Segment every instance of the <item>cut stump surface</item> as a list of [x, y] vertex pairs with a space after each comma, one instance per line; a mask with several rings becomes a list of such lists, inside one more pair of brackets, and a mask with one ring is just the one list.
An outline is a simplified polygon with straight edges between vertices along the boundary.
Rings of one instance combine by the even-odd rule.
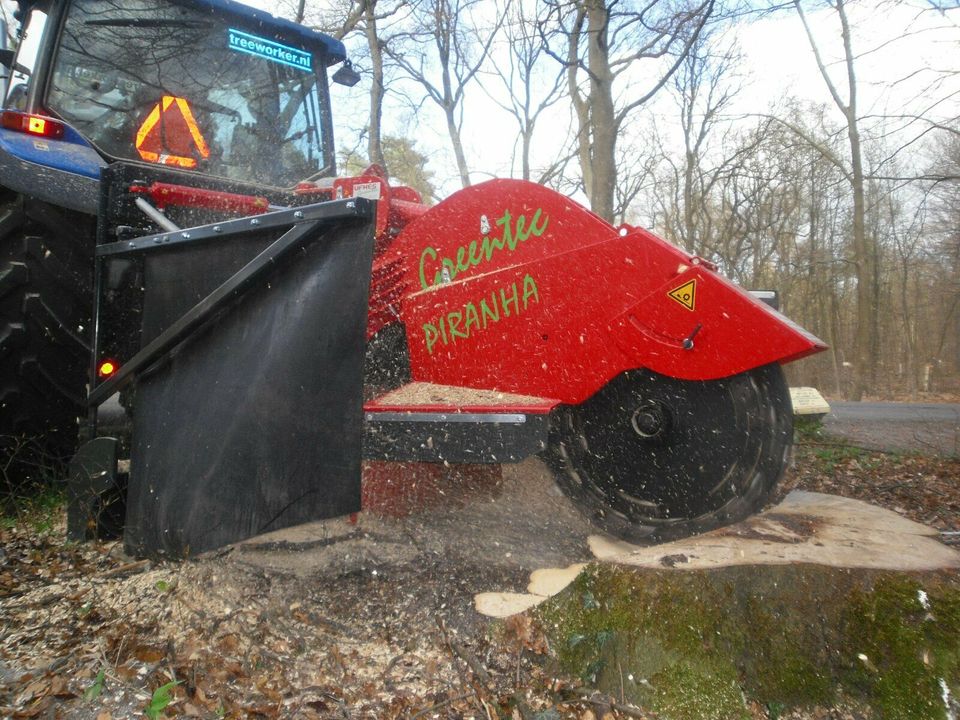
[[[913, 572], [960, 568], [960, 552], [940, 543], [935, 530], [902, 517], [896, 513], [862, 501], [818, 493], [793, 491], [779, 504], [742, 522], [701, 535], [665, 544], [643, 547], [597, 535], [589, 536], [589, 546], [596, 560], [605, 563], [654, 569], [697, 570], [743, 565], [811, 564], [839, 568], [855, 568]], [[490, 592], [476, 595], [476, 608], [480, 613], [495, 617], [504, 617], [527, 610], [559, 592], [575, 579], [585, 565], [580, 564], [561, 569], [540, 569], [532, 575], [528, 594]]]

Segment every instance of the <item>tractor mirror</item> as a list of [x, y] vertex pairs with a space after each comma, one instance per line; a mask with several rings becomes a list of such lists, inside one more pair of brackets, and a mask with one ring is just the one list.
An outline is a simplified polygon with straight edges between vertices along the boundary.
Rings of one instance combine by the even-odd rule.
[[0, 52], [0, 65], [7, 68], [11, 68], [13, 64], [14, 54], [14, 50], [10, 49], [2, 49]]
[[349, 60], [344, 60], [343, 65], [336, 71], [332, 77], [333, 82], [349, 87], [352, 87], [359, 82], [360, 76]]

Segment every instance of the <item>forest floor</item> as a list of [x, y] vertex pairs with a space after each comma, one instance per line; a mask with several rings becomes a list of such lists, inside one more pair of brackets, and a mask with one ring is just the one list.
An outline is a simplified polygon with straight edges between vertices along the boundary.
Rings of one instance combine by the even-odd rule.
[[[153, 563], [124, 557], [118, 543], [66, 543], [62, 505], [36, 503], [0, 526], [0, 717], [24, 718], [231, 717], [272, 718], [507, 718], [525, 720], [655, 718], [654, 713], [590, 691], [579, 679], [562, 676], [542, 635], [526, 614], [496, 623], [474, 611], [474, 594], [488, 590], [523, 591], [532, 569], [591, 559], [585, 540], [591, 529], [555, 490], [541, 463], [529, 461], [505, 472], [502, 481], [460, 495], [453, 486], [427, 511], [393, 519], [362, 515], [358, 525], [330, 525], [297, 541], [260, 539], [178, 563]], [[945, 543], [960, 544], [960, 458], [866, 450], [813, 433], [802, 439], [780, 492], [803, 489], [865, 500], [937, 529]], [[814, 720], [870, 717], [840, 702], [837, 707], [796, 710], [777, 717]], [[748, 713], [757, 720], [772, 717], [763, 706], [751, 706]]]

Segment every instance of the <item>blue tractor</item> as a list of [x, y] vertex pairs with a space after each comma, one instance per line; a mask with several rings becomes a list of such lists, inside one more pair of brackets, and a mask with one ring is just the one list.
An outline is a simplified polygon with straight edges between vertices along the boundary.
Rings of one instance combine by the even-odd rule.
[[328, 79], [329, 68], [340, 65], [332, 80], [350, 85], [358, 79], [339, 40], [230, 0], [19, 0], [17, 49], [0, 51], [6, 74], [0, 141], [0, 445], [7, 479], [23, 483], [53, 461], [73, 453], [92, 386], [115, 370], [115, 357], [129, 358], [147, 340], [94, 327], [94, 308], [137, 319], [146, 311], [137, 292], [145, 268], [140, 258], [119, 258], [98, 266], [94, 248], [141, 236], [296, 204], [293, 187], [335, 175]]

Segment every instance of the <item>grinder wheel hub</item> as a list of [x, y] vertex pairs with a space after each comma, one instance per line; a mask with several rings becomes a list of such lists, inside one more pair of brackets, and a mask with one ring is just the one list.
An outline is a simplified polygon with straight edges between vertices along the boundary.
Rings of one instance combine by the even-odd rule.
[[668, 408], [659, 403], [651, 401], [643, 404], [635, 410], [631, 418], [631, 424], [636, 434], [643, 439], [662, 439], [670, 430], [670, 417]]

